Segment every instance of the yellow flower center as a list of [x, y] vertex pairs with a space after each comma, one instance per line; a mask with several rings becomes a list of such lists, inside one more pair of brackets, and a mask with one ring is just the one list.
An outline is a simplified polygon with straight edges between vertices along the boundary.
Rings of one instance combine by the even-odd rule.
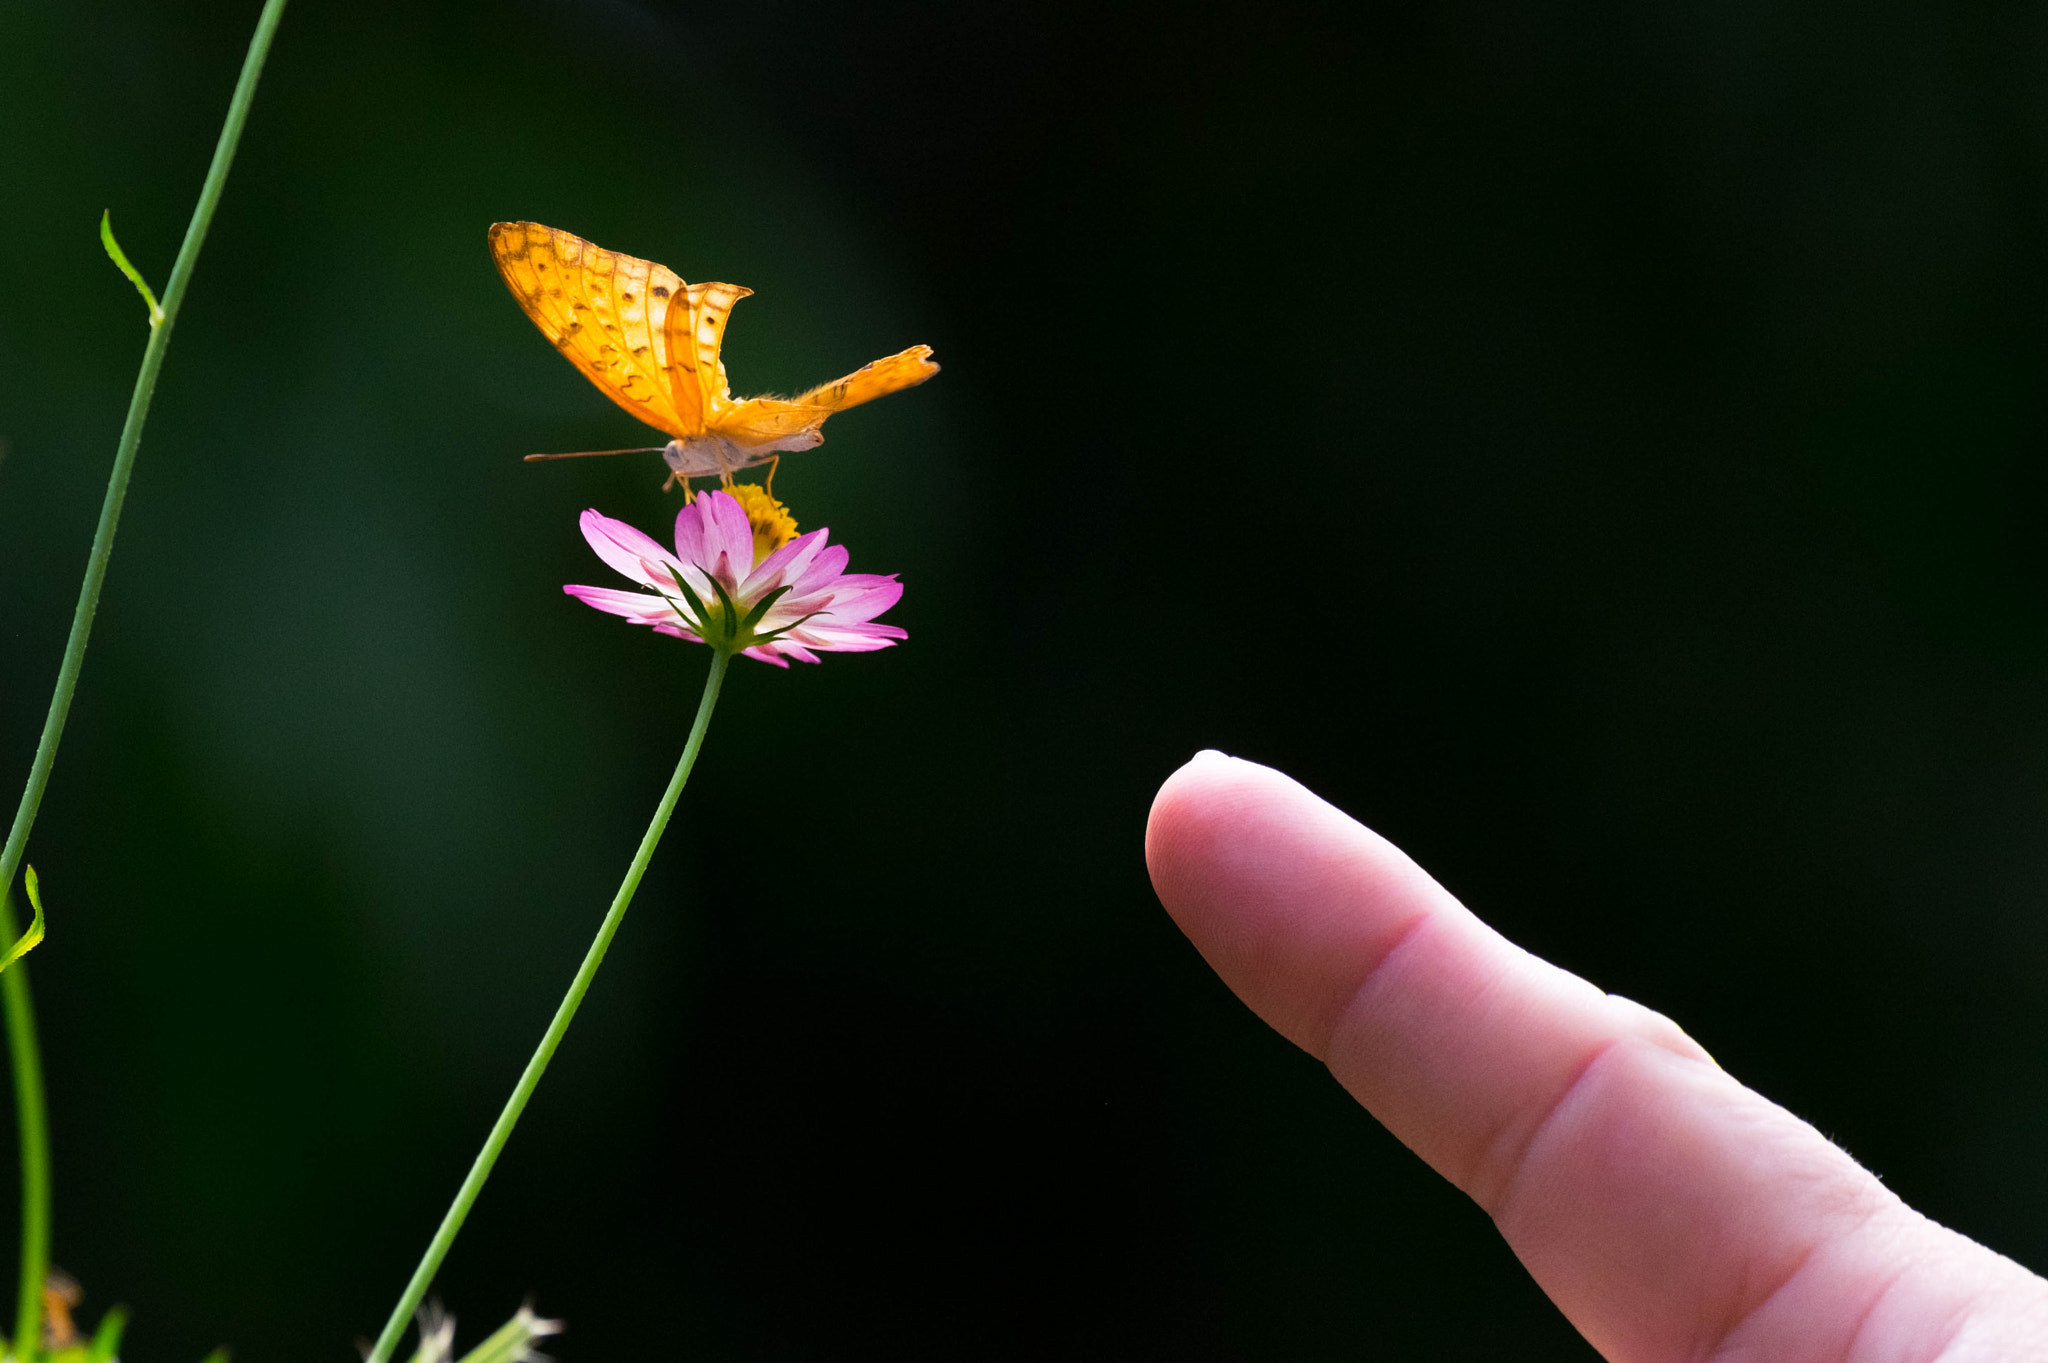
[[746, 514], [753, 532], [754, 562], [755, 567], [798, 534], [797, 522], [784, 505], [770, 496], [758, 485], [736, 483], [724, 490], [732, 495]]

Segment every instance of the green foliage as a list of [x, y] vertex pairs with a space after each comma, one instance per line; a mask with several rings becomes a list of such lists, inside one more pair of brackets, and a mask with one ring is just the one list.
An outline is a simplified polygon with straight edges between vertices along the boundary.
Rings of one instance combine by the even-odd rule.
[[100, 234], [103, 245], [109, 257], [137, 288], [148, 306], [150, 324], [153, 329], [163, 323], [165, 315], [156, 297], [138, 271], [130, 262], [116, 241], [111, 228], [110, 211], [103, 211]]
[[0, 972], [10, 965], [42, 942], [45, 934], [45, 916], [39, 893], [39, 880], [33, 866], [26, 868], [24, 879], [26, 892], [32, 908], [32, 920], [27, 930], [0, 958]]
[[111, 1308], [103, 1315], [85, 1352], [85, 1363], [107, 1363], [116, 1357], [128, 1317], [127, 1309], [118, 1305]]

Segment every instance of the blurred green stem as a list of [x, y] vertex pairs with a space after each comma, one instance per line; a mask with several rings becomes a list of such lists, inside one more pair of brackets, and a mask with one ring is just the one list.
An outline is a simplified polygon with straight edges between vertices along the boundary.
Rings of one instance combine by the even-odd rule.
[[[47, 1269], [50, 1228], [50, 1190], [47, 1117], [38, 1039], [25, 962], [16, 959], [0, 976], [0, 1001], [4, 1007], [17, 1114], [22, 1186], [22, 1224], [19, 1290], [13, 1354], [20, 1363], [36, 1358], [40, 1343], [42, 1288]], [[0, 937], [11, 941], [19, 932], [10, 891], [0, 884]]]
[[701, 747], [729, 660], [728, 653], [714, 651], [701, 700], [680, 761], [596, 936], [547, 1029], [365, 1362], [390, 1363], [408, 1322], [415, 1313], [597, 973], [677, 803]]
[[[122, 431], [52, 700], [20, 805], [0, 854], [0, 930], [12, 941], [15, 917], [5, 893], [11, 886], [49, 778], [78, 679], [151, 398], [174, 325], [226, 179], [285, 0], [266, 0], [236, 85], [209, 170], [163, 296], [160, 321], [152, 313], [150, 333]], [[26, 971], [19, 960], [0, 975], [20, 1123], [23, 1194], [21, 1274], [13, 1353], [23, 1363], [39, 1353], [43, 1282], [48, 1258], [50, 1183], [40, 1067]]]

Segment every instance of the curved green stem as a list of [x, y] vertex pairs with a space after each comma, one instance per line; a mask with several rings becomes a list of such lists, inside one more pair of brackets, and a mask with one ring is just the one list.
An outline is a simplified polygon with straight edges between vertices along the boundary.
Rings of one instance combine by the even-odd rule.
[[154, 389], [174, 325], [225, 182], [285, 0], [266, 0], [230, 103], [217, 146], [162, 301], [160, 325], [154, 319], [122, 431], [53, 697], [32, 764], [27, 786], [0, 857], [0, 885], [11, 885], [48, 780], [82, 665], [126, 493]]
[[[11, 941], [15, 916], [5, 894], [18, 869], [50, 775], [78, 679], [151, 399], [172, 331], [228, 175], [285, 0], [265, 0], [212, 159], [159, 309], [151, 308], [151, 329], [125, 420], [57, 680], [25, 790], [0, 855], [0, 928]], [[13, 1351], [19, 1363], [27, 1363], [39, 1353], [43, 1288], [50, 1236], [50, 1187], [46, 1122], [35, 1028], [25, 967], [18, 961], [0, 975], [20, 1125], [23, 1190], [21, 1273]]]
[[368, 1356], [365, 1363], [389, 1363], [407, 1325], [415, 1313], [598, 971], [680, 796], [701, 747], [729, 659], [729, 654], [714, 651], [703, 693], [684, 751], [614, 900], [568, 990], [405, 1289]]
[[[42, 1289], [47, 1270], [50, 1229], [50, 1189], [47, 1115], [36, 1027], [25, 963], [16, 959], [0, 976], [0, 1002], [4, 1007], [17, 1114], [22, 1186], [22, 1227], [18, 1305], [14, 1337], [14, 1358], [22, 1363], [35, 1358], [40, 1345]], [[17, 934], [17, 920], [10, 893], [0, 888], [0, 937], [11, 939]]]

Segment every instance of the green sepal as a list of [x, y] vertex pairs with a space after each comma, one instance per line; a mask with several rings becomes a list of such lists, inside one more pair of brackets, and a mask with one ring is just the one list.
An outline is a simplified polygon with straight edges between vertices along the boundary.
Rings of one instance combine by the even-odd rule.
[[744, 635], [750, 635], [753, 629], [777, 601], [792, 590], [791, 585], [784, 585], [764, 595], [740, 623], [738, 633]]
[[690, 622], [709, 643], [711, 615], [703, 602], [682, 577], [678, 569], [670, 565], [669, 573], [696, 613], [696, 618]]
[[150, 327], [155, 328], [164, 321], [165, 315], [155, 296], [138, 271], [129, 261], [114, 238], [110, 222], [110, 210], [104, 210], [100, 229], [100, 237], [108, 256], [140, 292], [148, 307]]
[[40, 901], [38, 876], [32, 866], [25, 869], [24, 882], [27, 895], [32, 908], [32, 921], [27, 930], [0, 959], [0, 972], [10, 965], [43, 941], [45, 933], [45, 920], [43, 907]]
[[702, 627], [685, 605], [666, 593], [656, 589], [656, 594], [675, 611], [689, 627], [701, 633]]
[[719, 604], [715, 613], [683, 578], [677, 568], [670, 564], [668, 573], [690, 604], [688, 610], [664, 593], [660, 593], [693, 627], [708, 646], [728, 656], [775, 640], [820, 613], [816, 612], [777, 630], [757, 635], [754, 629], [779, 600], [794, 588], [787, 584], [767, 593], [742, 617], [731, 595], [716, 575], [706, 574]]
[[781, 639], [810, 620], [826, 613], [822, 610], [810, 613], [787, 625], [762, 635], [752, 642], [758, 644], [770, 643]]
[[[730, 624], [737, 621], [739, 616], [736, 606], [720, 580], [713, 574], [706, 574], [719, 599], [722, 611], [721, 619]], [[738, 636], [737, 628], [730, 628], [724, 631], [726, 636], [725, 645], [726, 651], [732, 651]]]
[[701, 634], [704, 627], [687, 606], [670, 595], [656, 588], [656, 594], [677, 613], [684, 623]]

